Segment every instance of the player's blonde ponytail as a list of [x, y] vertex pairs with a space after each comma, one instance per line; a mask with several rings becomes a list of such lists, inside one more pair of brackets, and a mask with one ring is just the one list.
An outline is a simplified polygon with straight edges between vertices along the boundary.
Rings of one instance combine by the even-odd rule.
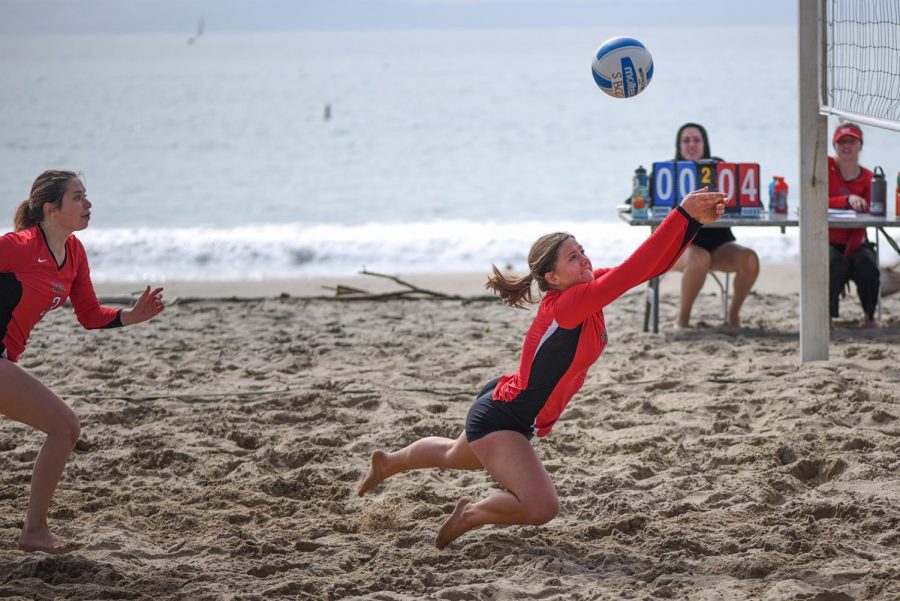
[[14, 231], [20, 231], [39, 224], [43, 219], [44, 213], [43, 206], [48, 203], [59, 207], [66, 191], [68, 182], [72, 179], [78, 178], [78, 174], [72, 171], [56, 170], [48, 170], [39, 175], [32, 185], [30, 197], [18, 206], [14, 218]]
[[509, 274], [502, 273], [496, 266], [492, 265], [492, 272], [486, 284], [486, 288], [494, 291], [504, 303], [512, 307], [523, 308], [526, 303], [532, 303], [536, 302], [532, 292], [532, 282], [537, 282], [539, 290], [546, 291], [551, 288], [544, 278], [547, 273], [554, 270], [560, 246], [572, 236], [564, 232], [558, 232], [541, 236], [531, 247], [528, 258], [529, 271], [527, 275], [519, 277]]

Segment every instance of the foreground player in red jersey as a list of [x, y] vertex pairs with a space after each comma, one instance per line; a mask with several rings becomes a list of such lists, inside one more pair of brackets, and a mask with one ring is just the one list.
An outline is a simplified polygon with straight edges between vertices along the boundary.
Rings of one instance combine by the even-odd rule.
[[436, 467], [471, 470], [486, 469], [504, 490], [479, 501], [463, 496], [437, 533], [435, 544], [440, 549], [472, 528], [486, 524], [545, 524], [558, 513], [558, 497], [554, 486], [529, 439], [548, 435], [568, 402], [582, 386], [589, 368], [599, 357], [608, 342], [602, 308], [638, 284], [669, 270], [703, 225], [723, 215], [725, 195], [704, 190], [690, 194], [628, 259], [616, 268], [595, 270], [576, 239], [567, 233], [553, 233], [537, 239], [529, 254], [530, 274], [519, 279], [502, 274], [495, 268], [488, 284], [510, 307], [533, 301], [530, 288], [534, 280], [545, 294], [524, 340], [518, 372], [490, 381], [479, 393], [468, 414], [464, 432], [457, 438], [427, 437], [393, 453], [377, 450], [372, 454], [370, 470], [357, 491], [360, 496], [394, 474], [409, 470]]
[[44, 315], [70, 298], [78, 319], [83, 326], [90, 329], [122, 327], [150, 320], [164, 309], [160, 288], [152, 290], [148, 286], [132, 308], [124, 310], [101, 306], [94, 292], [84, 249], [73, 233], [89, 226], [91, 204], [86, 195], [84, 185], [75, 172], [67, 171], [45, 171], [34, 181], [29, 198], [21, 203], [15, 215], [15, 232], [0, 237], [0, 413], [48, 434], [37, 456], [33, 470], [31, 491], [23, 529], [18, 540], [19, 548], [26, 551], [66, 552], [66, 542], [50, 531], [47, 521], [50, 502], [69, 455], [81, 433], [78, 417], [60, 397], [17, 365], [16, 361], [25, 348], [31, 330]]

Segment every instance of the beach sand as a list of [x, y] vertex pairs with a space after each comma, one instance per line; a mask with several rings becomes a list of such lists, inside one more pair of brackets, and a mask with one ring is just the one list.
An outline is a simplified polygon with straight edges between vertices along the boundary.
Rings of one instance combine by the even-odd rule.
[[[462, 494], [480, 498], [498, 489], [486, 473], [431, 470], [397, 475], [360, 500], [354, 492], [375, 448], [394, 449], [427, 435], [458, 436], [474, 393], [489, 378], [513, 371], [532, 312], [509, 309], [495, 300], [397, 300], [344, 302], [299, 296], [300, 285], [276, 282], [213, 286], [167, 285], [169, 298], [178, 297], [156, 321], [120, 331], [81, 330], [69, 309], [54, 311], [38, 327], [20, 364], [68, 400], [82, 419], [82, 434], [57, 491], [51, 512], [52, 526], [81, 547], [62, 557], [21, 553], [14, 548], [27, 500], [31, 469], [42, 435], [0, 418], [0, 599], [311, 599], [445, 600], [744, 599], [832, 601], [900, 598], [900, 296], [885, 298], [882, 330], [859, 330], [856, 299], [845, 299], [826, 362], [799, 363], [797, 266], [778, 276], [764, 266], [763, 281], [747, 302], [742, 330], [723, 330], [718, 292], [703, 292], [696, 305], [694, 330], [673, 331], [679, 275], [665, 277], [660, 335], [642, 332], [644, 289], [632, 291], [605, 310], [610, 344], [549, 437], [534, 442], [562, 498], [559, 516], [544, 526], [477, 528], [439, 552], [433, 546], [434, 533]], [[462, 279], [408, 277], [420, 285], [445, 281], [448, 291], [481, 296], [483, 276]], [[337, 278], [334, 283], [396, 286], [370, 279]], [[97, 286], [102, 295], [123, 294], [135, 286]], [[330, 292], [307, 282], [308, 297]]]

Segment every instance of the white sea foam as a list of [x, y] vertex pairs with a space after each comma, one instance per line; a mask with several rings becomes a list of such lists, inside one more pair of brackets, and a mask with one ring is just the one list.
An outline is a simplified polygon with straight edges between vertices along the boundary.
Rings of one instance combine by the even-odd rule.
[[[524, 269], [528, 248], [537, 237], [550, 231], [568, 231], [578, 238], [597, 267], [619, 264], [650, 234], [647, 227], [629, 227], [623, 223], [596, 221], [525, 222], [516, 224], [474, 223], [455, 220], [425, 223], [388, 223], [351, 226], [289, 224], [230, 228], [137, 228], [89, 229], [79, 234], [89, 253], [93, 278], [97, 281], [192, 280], [237, 280], [352, 275], [363, 268], [394, 273], [437, 272], [486, 272], [492, 263], [502, 268]], [[776, 228], [734, 228], [740, 242], [755, 249], [764, 263], [799, 260], [798, 232], [794, 227], [781, 235]], [[883, 262], [896, 261], [898, 256], [882, 246]]]

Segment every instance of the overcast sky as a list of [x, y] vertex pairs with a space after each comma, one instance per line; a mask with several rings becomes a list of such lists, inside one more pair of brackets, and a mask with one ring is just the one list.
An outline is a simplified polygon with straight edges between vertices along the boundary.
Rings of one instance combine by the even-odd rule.
[[0, 0], [0, 33], [67, 33], [162, 31], [191, 32], [201, 16], [208, 31], [395, 29], [648, 26], [667, 25], [795, 25], [797, 0], [560, 0], [155, 0]]

